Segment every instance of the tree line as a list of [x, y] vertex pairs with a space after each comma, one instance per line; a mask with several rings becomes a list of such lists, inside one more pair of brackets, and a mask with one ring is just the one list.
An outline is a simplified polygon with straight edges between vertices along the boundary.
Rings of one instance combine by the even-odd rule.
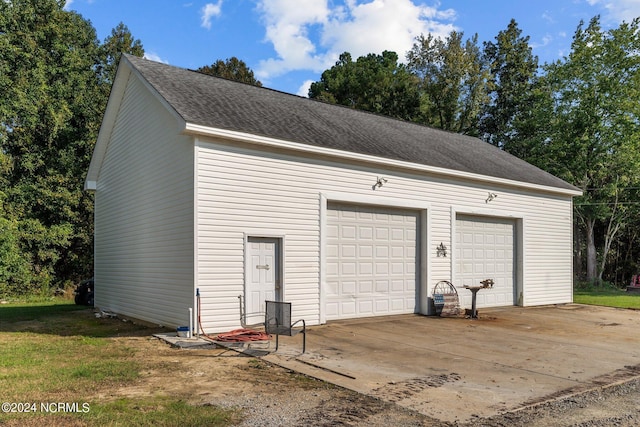
[[[575, 199], [576, 276], [589, 280], [625, 282], [638, 268], [640, 220], [636, 212], [639, 160], [638, 92], [640, 85], [638, 70], [640, 46], [638, 20], [604, 31], [597, 17], [578, 26], [569, 56], [541, 67], [515, 20], [491, 42], [478, 43], [477, 35], [465, 41], [463, 33], [453, 32], [444, 40], [427, 35], [418, 37], [403, 64], [393, 51], [353, 58], [347, 52], [310, 87], [309, 97], [479, 137], [562, 178], [584, 190], [584, 196]], [[49, 292], [93, 275], [93, 194], [83, 191], [83, 184], [121, 53], [144, 56], [144, 47], [122, 22], [101, 42], [90, 22], [74, 12], [64, 10], [64, 0], [0, 0], [0, 297]], [[201, 67], [198, 71], [261, 86], [248, 66], [236, 57]]]

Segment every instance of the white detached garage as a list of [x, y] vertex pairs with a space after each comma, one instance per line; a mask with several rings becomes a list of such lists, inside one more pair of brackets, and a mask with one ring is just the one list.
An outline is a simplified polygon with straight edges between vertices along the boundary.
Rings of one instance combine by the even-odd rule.
[[[266, 89], [255, 87], [125, 55], [121, 61], [84, 187], [95, 192], [95, 304], [102, 309], [168, 326], [188, 325], [189, 308], [196, 308], [196, 290], [201, 294], [201, 321], [206, 332], [218, 332], [240, 327], [240, 296], [248, 324], [260, 321], [266, 298], [292, 302], [295, 317], [314, 325], [337, 319], [410, 313], [431, 314], [430, 296], [437, 281], [450, 280], [457, 286], [477, 284], [481, 279], [494, 278], [494, 289], [478, 293], [478, 307], [563, 303], [572, 302], [572, 197], [581, 193], [574, 187], [480, 140]], [[461, 290], [462, 303], [469, 307], [471, 296]]]

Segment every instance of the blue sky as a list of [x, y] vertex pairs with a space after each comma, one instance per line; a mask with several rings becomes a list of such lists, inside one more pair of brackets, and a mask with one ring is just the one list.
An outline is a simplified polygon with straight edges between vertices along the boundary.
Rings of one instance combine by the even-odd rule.
[[640, 0], [344, 0], [77, 0], [67, 0], [66, 9], [75, 11], [92, 22], [101, 41], [121, 22], [127, 25], [135, 37], [141, 40], [148, 58], [178, 66], [193, 69], [235, 56], [245, 61], [266, 87], [305, 96], [310, 82], [318, 80], [323, 70], [332, 67], [341, 52], [348, 51], [353, 57], [390, 50], [395, 51], [402, 60], [418, 35], [429, 33], [445, 37], [451, 30], [463, 31], [466, 39], [477, 33], [481, 42], [494, 40], [499, 31], [504, 30], [513, 17], [525, 35], [530, 36], [530, 44], [542, 63], [556, 60], [569, 52], [571, 41], [580, 20], [587, 22], [595, 15], [600, 15], [604, 28], [616, 27], [623, 21], [629, 22], [640, 14]]

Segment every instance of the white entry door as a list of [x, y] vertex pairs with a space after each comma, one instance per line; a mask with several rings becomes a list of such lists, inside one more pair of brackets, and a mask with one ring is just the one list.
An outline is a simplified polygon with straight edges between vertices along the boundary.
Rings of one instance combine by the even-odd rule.
[[245, 322], [250, 325], [264, 322], [265, 304], [265, 300], [273, 300], [277, 301], [281, 300], [280, 266], [279, 253], [280, 248], [279, 239], [271, 238], [249, 237], [247, 241], [245, 295]]

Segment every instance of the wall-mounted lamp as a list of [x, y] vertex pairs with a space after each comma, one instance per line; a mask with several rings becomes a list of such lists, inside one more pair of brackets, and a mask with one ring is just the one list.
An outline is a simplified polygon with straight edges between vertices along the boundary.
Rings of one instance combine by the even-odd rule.
[[486, 198], [485, 203], [488, 203], [498, 197], [498, 194], [490, 192], [488, 194], [487, 200]]
[[447, 249], [441, 241], [440, 245], [437, 246], [437, 257], [446, 257], [447, 255]]
[[383, 177], [377, 177], [377, 181], [376, 182], [372, 187], [373, 191], [374, 190], [383, 186], [385, 182], [386, 184], [388, 180]]

